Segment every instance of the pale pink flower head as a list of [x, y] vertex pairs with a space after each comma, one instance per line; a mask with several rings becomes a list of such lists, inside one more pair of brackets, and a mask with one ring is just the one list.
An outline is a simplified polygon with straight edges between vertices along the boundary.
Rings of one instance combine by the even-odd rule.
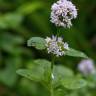
[[71, 1], [65, 0], [60, 0], [58, 1], [52, 5], [51, 10], [51, 20], [49, 20], [57, 26], [61, 26], [65, 28], [68, 27], [69, 29], [72, 25], [71, 20], [76, 18], [77, 16], [77, 10], [75, 6]]
[[84, 59], [86, 60], [82, 60], [78, 65], [78, 69], [82, 74], [86, 76], [89, 75], [96, 73], [95, 72], [95, 68], [93, 60], [89, 59]]

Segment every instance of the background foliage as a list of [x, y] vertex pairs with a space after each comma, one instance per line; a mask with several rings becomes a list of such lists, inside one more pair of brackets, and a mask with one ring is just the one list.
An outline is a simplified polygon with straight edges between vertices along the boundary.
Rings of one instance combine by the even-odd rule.
[[[38, 59], [43, 58], [50, 60], [50, 56], [45, 52], [35, 50], [37, 49], [27, 47], [27, 41], [30, 37], [35, 36], [39, 36], [43, 37], [50, 36], [52, 33], [55, 34], [57, 30], [55, 26], [54, 25], [50, 23], [50, 9], [51, 5], [57, 0], [0, 0], [0, 96], [45, 96], [49, 95], [49, 93], [41, 84], [34, 82], [31, 81], [27, 79], [19, 77], [16, 73], [17, 68], [30, 68], [34, 59]], [[84, 52], [95, 61], [96, 61], [96, 24], [96, 0], [73, 0], [72, 3], [73, 1], [76, 5], [78, 10], [78, 17], [77, 19], [73, 21], [73, 27], [70, 29], [61, 29], [62, 34], [63, 33], [62, 37], [64, 37], [64, 40], [68, 42], [71, 47], [80, 50]], [[64, 64], [64, 66], [68, 67], [73, 70], [74, 70], [74, 73], [78, 73], [77, 69], [77, 65], [81, 58], [77, 58], [69, 57], [65, 56], [65, 58], [61, 58], [57, 60], [57, 64], [59, 64], [59, 62], [63, 62], [60, 64]], [[81, 89], [83, 90], [80, 94], [84, 96], [84, 92], [86, 91], [86, 96], [96, 96], [95, 89], [93, 90], [88, 91]], [[77, 96], [75, 92], [74, 92], [73, 96]], [[88, 94], [91, 93], [91, 95]]]

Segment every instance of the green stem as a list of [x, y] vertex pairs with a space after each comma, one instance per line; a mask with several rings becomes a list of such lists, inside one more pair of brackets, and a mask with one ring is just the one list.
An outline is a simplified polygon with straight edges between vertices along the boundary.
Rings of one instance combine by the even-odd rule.
[[58, 38], [61, 34], [61, 28], [59, 29], [57, 29], [57, 36]]
[[53, 70], [54, 62], [55, 56], [52, 55], [52, 59], [51, 66], [51, 74]]
[[53, 70], [54, 64], [55, 56], [52, 56], [52, 60], [51, 67], [51, 96], [54, 96], [54, 91], [52, 83], [52, 78], [53, 80], [52, 76], [53, 74]]
[[54, 96], [53, 88], [51, 88], [51, 96]]

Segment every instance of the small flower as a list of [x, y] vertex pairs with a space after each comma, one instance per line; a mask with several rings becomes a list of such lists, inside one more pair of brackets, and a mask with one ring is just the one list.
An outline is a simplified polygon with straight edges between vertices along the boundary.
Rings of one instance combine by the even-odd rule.
[[77, 16], [77, 10], [74, 4], [71, 3], [73, 2], [66, 0], [60, 0], [58, 1], [52, 5], [51, 11], [52, 9], [51, 14], [51, 20], [49, 20], [57, 26], [61, 26], [65, 28], [68, 27], [69, 29], [72, 25], [71, 20], [76, 18]]
[[46, 45], [48, 53], [51, 53], [57, 56], [58, 57], [59, 56], [63, 56], [64, 55], [66, 50], [69, 50], [68, 44], [63, 42], [63, 39], [60, 37], [52, 36], [52, 38], [48, 37], [45, 39], [46, 43]]
[[82, 60], [78, 65], [78, 70], [85, 76], [92, 74], [96, 73], [95, 72], [95, 68], [94, 63], [91, 59], [85, 59], [87, 60]]

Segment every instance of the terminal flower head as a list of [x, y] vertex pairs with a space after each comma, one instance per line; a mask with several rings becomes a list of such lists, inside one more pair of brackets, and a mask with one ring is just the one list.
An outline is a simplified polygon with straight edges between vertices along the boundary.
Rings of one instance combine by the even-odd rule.
[[73, 2], [66, 0], [60, 0], [58, 1], [52, 5], [51, 10], [51, 20], [49, 20], [57, 26], [60, 26], [66, 28], [66, 27], [70, 28], [72, 25], [71, 20], [76, 18], [77, 16], [77, 10], [74, 4], [71, 3]]

